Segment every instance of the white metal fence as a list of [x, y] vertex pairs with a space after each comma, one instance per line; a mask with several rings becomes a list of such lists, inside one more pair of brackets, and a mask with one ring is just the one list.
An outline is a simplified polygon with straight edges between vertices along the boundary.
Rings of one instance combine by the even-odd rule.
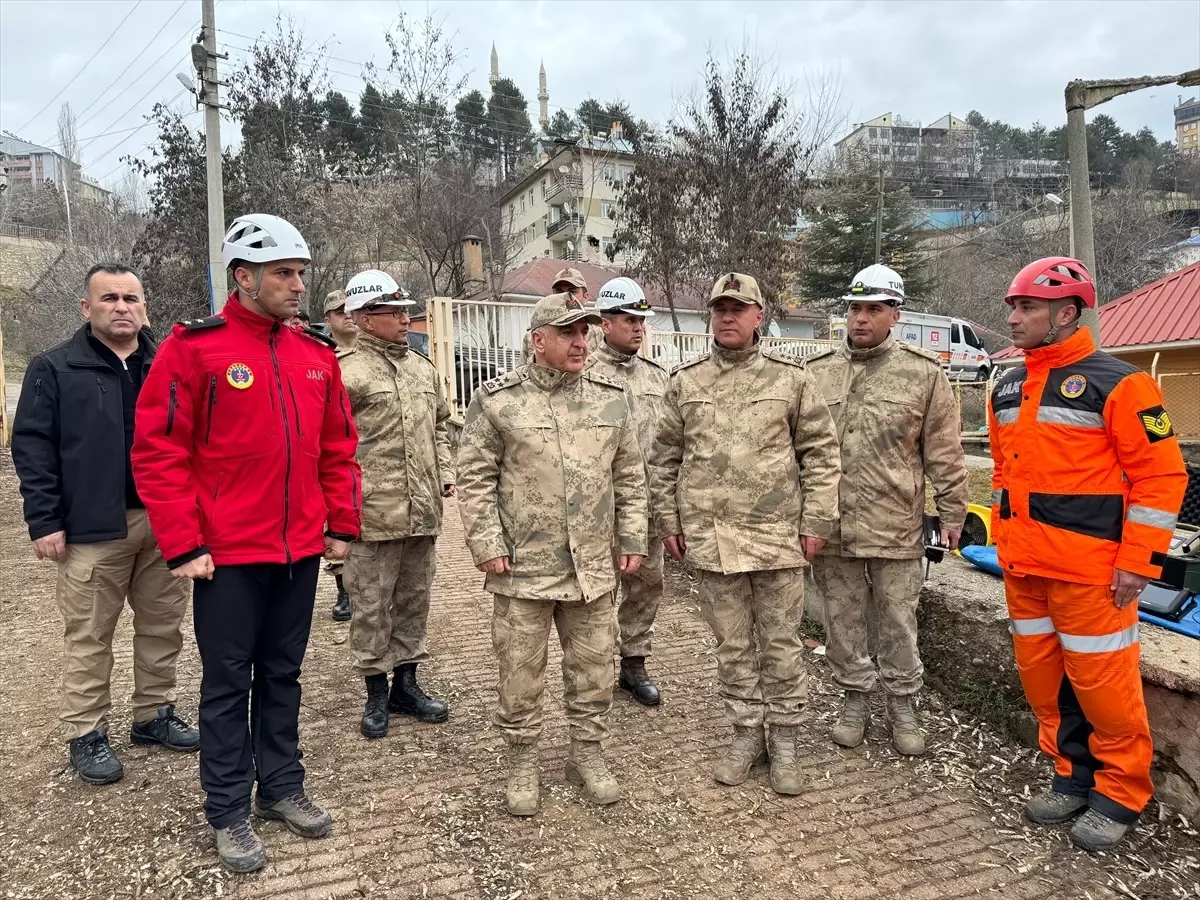
[[[490, 301], [468, 301], [433, 298], [428, 307], [430, 353], [441, 375], [452, 408], [459, 416], [464, 412], [475, 389], [485, 381], [516, 368], [523, 363], [523, 345], [533, 308], [531, 304]], [[650, 330], [641, 352], [668, 369], [709, 352], [713, 339], [711, 334]], [[799, 359], [836, 345], [833, 341], [767, 337], [762, 344]]]

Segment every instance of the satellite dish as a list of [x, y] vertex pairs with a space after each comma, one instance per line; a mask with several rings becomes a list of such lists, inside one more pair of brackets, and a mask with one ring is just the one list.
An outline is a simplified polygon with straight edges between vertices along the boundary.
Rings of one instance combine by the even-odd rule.
[[575, 249], [575, 245], [573, 241], [567, 241], [566, 245], [568, 250], [573, 253]]
[[560, 165], [557, 170], [561, 174], [568, 174], [570, 170], [568, 166], [564, 165]]
[[1053, 193], [1046, 193], [1044, 198], [1056, 206], [1062, 206], [1064, 202], [1061, 197]]
[[565, 202], [563, 207], [564, 211], [568, 214], [572, 214], [574, 211], [573, 205], [569, 202]]
[[769, 337], [776, 338], [782, 338], [782, 333], [777, 321], [772, 320], [769, 325], [767, 331]]

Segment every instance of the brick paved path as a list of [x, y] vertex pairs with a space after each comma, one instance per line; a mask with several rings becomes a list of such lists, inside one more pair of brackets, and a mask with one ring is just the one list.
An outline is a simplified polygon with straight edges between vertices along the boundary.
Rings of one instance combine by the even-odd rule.
[[[323, 578], [305, 676], [302, 730], [311, 792], [334, 810], [335, 835], [320, 841], [300, 841], [272, 822], [260, 828], [273, 862], [258, 876], [236, 879], [219, 872], [201, 816], [195, 758], [128, 746], [129, 629], [123, 618], [114, 683], [114, 744], [126, 766], [125, 781], [101, 790], [84, 787], [63, 768], [65, 753], [55, 726], [60, 625], [54, 607], [52, 569], [34, 562], [19, 524], [12, 521], [12, 472], [0, 476], [5, 581], [0, 621], [0, 699], [7, 713], [0, 742], [0, 897], [183, 897], [290, 898], [368, 897], [561, 898], [933, 898], [984, 895], [1017, 898], [1106, 897], [1101, 873], [1059, 844], [1050, 856], [988, 821], [972, 792], [919, 773], [877, 741], [854, 753], [834, 748], [822, 723], [807, 737], [805, 767], [813, 788], [800, 798], [783, 800], [770, 791], [764, 768], [738, 789], [717, 786], [710, 767], [729, 736], [715, 693], [711, 640], [682, 578], [661, 611], [652, 670], [664, 689], [665, 705], [650, 712], [621, 697], [614, 706], [608, 758], [626, 790], [623, 802], [602, 811], [591, 807], [562, 778], [566, 739], [556, 647], [547, 676], [548, 725], [543, 741], [543, 812], [531, 820], [515, 821], [503, 811], [506, 748], [488, 724], [496, 674], [490, 647], [490, 601], [465, 551], [456, 509], [447, 509], [430, 633], [434, 661], [421, 669], [428, 690], [453, 704], [450, 724], [424, 727], [393, 717], [390, 737], [370, 743], [357, 734], [363, 692], [348, 663], [346, 627], [328, 620], [333, 581]], [[181, 674], [180, 712], [194, 716], [199, 672], [189, 621]], [[814, 717], [828, 716], [834, 701], [820, 667], [814, 665]]]

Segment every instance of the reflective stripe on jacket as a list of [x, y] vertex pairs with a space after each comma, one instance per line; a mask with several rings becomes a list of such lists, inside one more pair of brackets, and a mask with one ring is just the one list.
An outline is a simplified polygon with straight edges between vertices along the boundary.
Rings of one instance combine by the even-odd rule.
[[1083, 584], [1110, 584], [1114, 567], [1148, 577], [1158, 577], [1160, 568], [1151, 564], [1151, 553], [1167, 550], [1186, 486], [1186, 470], [1158, 385], [1150, 376], [1130, 364], [1096, 350], [1089, 330], [1081, 329], [1065, 341], [1026, 352], [1025, 361], [998, 381], [990, 397], [988, 412], [994, 468], [992, 518], [1000, 562], [1006, 572], [1038, 575]]

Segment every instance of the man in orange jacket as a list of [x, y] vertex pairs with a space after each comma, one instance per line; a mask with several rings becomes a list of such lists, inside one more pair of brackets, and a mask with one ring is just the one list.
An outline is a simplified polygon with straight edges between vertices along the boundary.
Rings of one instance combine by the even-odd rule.
[[1020, 678], [1039, 725], [1039, 743], [1056, 765], [1051, 789], [1027, 803], [1026, 816], [1040, 825], [1060, 824], [1084, 813], [1071, 829], [1071, 841], [1086, 851], [1110, 850], [1124, 839], [1153, 793], [1150, 775], [1152, 744], [1140, 677], [1137, 598], [1150, 579], [1161, 573], [1150, 557], [1168, 548], [1186, 485], [1186, 469], [1157, 383], [1138, 368], [1097, 350], [1089, 330], [1078, 327], [1081, 309], [1097, 305], [1093, 278], [1078, 260], [1055, 256], [1029, 264], [1016, 275], [1006, 295], [1014, 344], [1025, 352], [1025, 360], [997, 382], [990, 398], [989, 421], [994, 468], [992, 514]]

